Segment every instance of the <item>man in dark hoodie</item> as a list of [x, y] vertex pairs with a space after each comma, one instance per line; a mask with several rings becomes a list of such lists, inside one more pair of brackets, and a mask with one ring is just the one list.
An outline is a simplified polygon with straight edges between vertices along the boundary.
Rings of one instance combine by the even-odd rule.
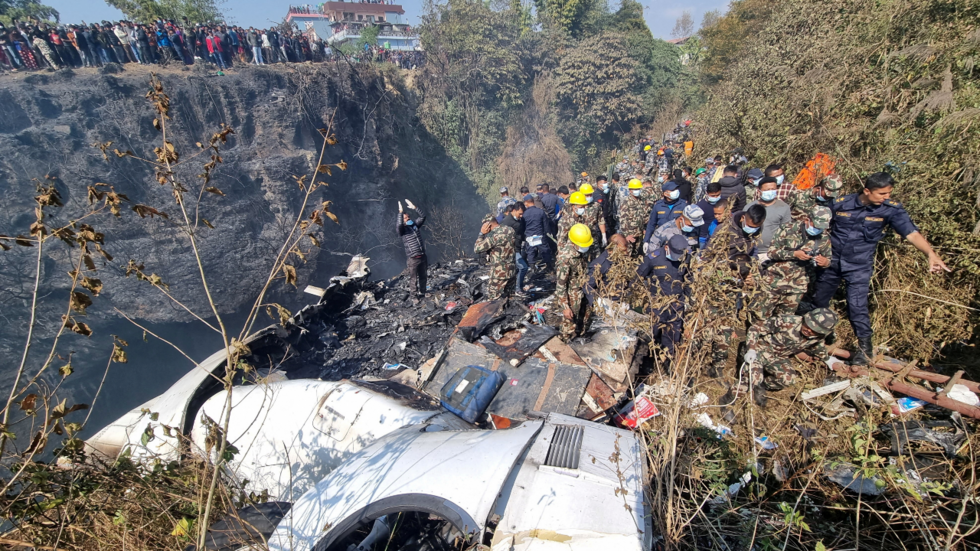
[[734, 165], [729, 165], [724, 168], [723, 177], [718, 181], [722, 188], [721, 195], [723, 201], [728, 200], [733, 196], [732, 212], [737, 212], [743, 210], [746, 204], [746, 194], [744, 186], [738, 176], [738, 167]]
[[689, 204], [691, 204], [693, 196], [693, 184], [689, 179], [692, 169], [689, 167], [684, 167], [682, 168], [674, 169], [672, 176], [673, 181], [677, 184], [680, 194], [680, 198]]
[[402, 203], [398, 202], [399, 211], [396, 229], [403, 242], [407, 257], [407, 263], [406, 272], [413, 285], [414, 291], [414, 297], [416, 301], [424, 297], [427, 286], [427, 258], [424, 245], [420, 231], [425, 222], [425, 215], [407, 198], [405, 202], [408, 209], [416, 210], [417, 218], [413, 221], [408, 214], [404, 213]]

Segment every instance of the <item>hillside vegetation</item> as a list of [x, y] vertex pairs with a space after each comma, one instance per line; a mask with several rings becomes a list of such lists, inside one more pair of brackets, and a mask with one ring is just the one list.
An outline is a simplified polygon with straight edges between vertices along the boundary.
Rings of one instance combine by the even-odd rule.
[[980, 178], [980, 56], [980, 0], [791, 0], [775, 3], [753, 0], [735, 1], [728, 15], [701, 33], [706, 48], [701, 66], [703, 79], [711, 87], [707, 101], [697, 114], [696, 158], [742, 149], [756, 167], [778, 160], [788, 162], [791, 175], [818, 151], [840, 158], [836, 169], [847, 180], [847, 193], [859, 191], [859, 180], [871, 172], [890, 170], [898, 181], [894, 194], [954, 271], [952, 275], [929, 275], [922, 255], [895, 235], [879, 248], [879, 262], [872, 295], [876, 339], [907, 357], [927, 361], [953, 342], [973, 346], [976, 310], [980, 285], [980, 220], [977, 216]]

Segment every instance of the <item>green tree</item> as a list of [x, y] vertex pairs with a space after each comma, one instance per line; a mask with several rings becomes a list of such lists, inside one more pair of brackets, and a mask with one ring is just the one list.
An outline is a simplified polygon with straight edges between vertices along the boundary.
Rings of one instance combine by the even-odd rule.
[[127, 19], [147, 23], [159, 19], [181, 21], [184, 17], [190, 22], [211, 22], [222, 21], [224, 17], [221, 7], [225, 0], [105, 0], [107, 4], [118, 9], [123, 12]]
[[59, 21], [60, 15], [57, 10], [49, 6], [39, 3], [34, 0], [0, 0], [0, 19], [6, 23], [9, 24], [12, 19], [24, 20], [30, 18], [36, 18], [42, 20], [55, 21]]
[[595, 31], [589, 23], [604, 15], [606, 10], [605, 2], [598, 0], [534, 0], [539, 16], [553, 30], [572, 36], [581, 36], [584, 31]]

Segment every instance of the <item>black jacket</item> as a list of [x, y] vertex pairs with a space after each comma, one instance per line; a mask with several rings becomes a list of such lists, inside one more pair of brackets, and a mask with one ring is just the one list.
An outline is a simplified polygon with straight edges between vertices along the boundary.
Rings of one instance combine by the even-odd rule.
[[732, 207], [732, 212], [740, 211], [744, 209], [746, 204], [746, 194], [744, 186], [739, 179], [732, 177], [724, 177], [719, 180], [721, 187], [721, 194], [722, 200], [727, 200], [731, 197], [735, 197]]
[[515, 250], [519, 252], [523, 249], [523, 243], [525, 239], [525, 222], [523, 219], [519, 220], [515, 219], [510, 213], [503, 218], [501, 223], [514, 229], [515, 235]]
[[405, 249], [407, 257], [415, 257], [425, 255], [425, 249], [420, 230], [425, 221], [425, 216], [419, 209], [415, 209], [418, 216], [412, 225], [405, 224], [402, 213], [398, 213], [397, 224], [396, 226], [398, 234], [402, 239]]
[[550, 221], [546, 213], [541, 209], [535, 206], [526, 209], [523, 217], [525, 233], [526, 236], [544, 236], [549, 233]]

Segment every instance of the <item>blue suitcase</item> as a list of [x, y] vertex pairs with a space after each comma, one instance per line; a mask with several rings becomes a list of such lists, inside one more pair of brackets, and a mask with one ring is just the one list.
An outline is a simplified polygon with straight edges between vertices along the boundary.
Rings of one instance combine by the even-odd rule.
[[444, 407], [469, 423], [475, 423], [483, 414], [502, 386], [505, 379], [501, 373], [490, 370], [481, 366], [470, 365], [458, 370], [443, 387], [440, 393], [441, 403]]

